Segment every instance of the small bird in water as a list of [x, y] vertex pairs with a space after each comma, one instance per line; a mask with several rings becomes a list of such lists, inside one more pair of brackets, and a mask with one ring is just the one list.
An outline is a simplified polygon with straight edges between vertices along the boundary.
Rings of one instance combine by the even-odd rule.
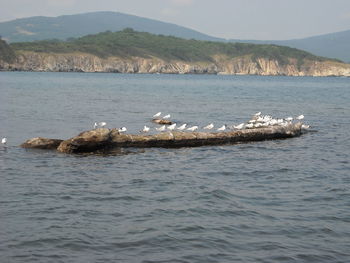
[[217, 129], [217, 131], [224, 131], [226, 129], [226, 125], [223, 125], [223, 126]]
[[161, 112], [159, 112], [154, 115], [152, 116], [155, 118], [160, 116], [161, 114]]
[[142, 132], [147, 133], [150, 129], [150, 127], [144, 126]]
[[304, 119], [304, 115], [299, 115], [299, 116], [295, 118], [298, 120], [300, 120]]
[[203, 128], [204, 129], [208, 129], [209, 130], [213, 128], [214, 128], [214, 124], [212, 123], [208, 125]]
[[5, 145], [6, 147], [7, 142], [7, 138], [2, 138], [1, 143]]
[[164, 119], [168, 119], [172, 116], [169, 114], [167, 115], [166, 115], [162, 118]]
[[257, 117], [261, 115], [261, 112], [258, 112], [253, 115]]
[[176, 123], [173, 124], [168, 126], [167, 129], [170, 130], [174, 130], [176, 126]]
[[198, 129], [198, 126], [191, 126], [193, 127], [187, 128], [187, 130], [192, 131], [194, 131]]
[[293, 117], [287, 117], [285, 120], [289, 122], [291, 122], [293, 119]]
[[123, 128], [119, 128], [118, 131], [120, 133], [128, 131], [127, 130], [127, 128], [125, 127], [121, 127]]
[[158, 131], [164, 131], [166, 128], [164, 124], [163, 126], [162, 126], [158, 128], [155, 129]]
[[184, 124], [182, 125], [176, 129], [180, 130], [184, 130], [186, 128], [187, 124]]

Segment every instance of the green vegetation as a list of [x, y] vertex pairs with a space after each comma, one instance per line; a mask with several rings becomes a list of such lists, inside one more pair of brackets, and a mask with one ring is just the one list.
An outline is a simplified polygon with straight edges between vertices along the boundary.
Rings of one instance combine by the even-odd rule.
[[11, 48], [6, 42], [7, 41], [2, 40], [0, 36], [0, 60], [2, 60], [9, 63], [13, 62], [16, 56], [14, 52]]
[[112, 56], [116, 56], [124, 58], [129, 58], [134, 56], [147, 58], [152, 56], [167, 60], [179, 60], [189, 62], [212, 61], [214, 55], [224, 55], [230, 58], [247, 55], [251, 55], [255, 60], [259, 58], [276, 59], [280, 64], [284, 64], [288, 63], [288, 58], [295, 58], [302, 64], [304, 59], [323, 61], [328, 59], [315, 56], [307, 52], [287, 47], [272, 45], [262, 45], [243, 43], [229, 43], [193, 40], [188, 40], [170, 36], [158, 35], [142, 32], [137, 32], [129, 28], [119, 32], [112, 32], [108, 31], [94, 35], [89, 35], [75, 39], [70, 39], [67, 41], [51, 40], [32, 42], [14, 43], [10, 46], [15, 50], [21, 50], [38, 52], [57, 53], [65, 53], [78, 52], [89, 53], [104, 58]]

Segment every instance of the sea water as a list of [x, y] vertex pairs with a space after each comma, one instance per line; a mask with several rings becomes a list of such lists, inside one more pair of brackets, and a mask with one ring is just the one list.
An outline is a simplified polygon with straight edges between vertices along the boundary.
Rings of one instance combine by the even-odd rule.
[[[0, 148], [0, 262], [323, 262], [350, 262], [350, 78], [277, 77], [192, 75], [138, 75], [116, 74], [0, 72], [0, 137], [8, 137], [8, 146]], [[155, 124], [150, 123], [153, 113], [170, 114], [173, 121], [202, 127], [212, 122], [216, 127], [241, 123], [259, 111], [277, 117], [305, 115], [305, 121], [313, 131], [296, 138], [234, 145], [171, 149], [121, 149], [107, 156], [87, 155], [66, 155], [54, 151], [21, 149], [18, 145], [30, 138], [38, 136], [65, 139], [92, 128], [95, 122], [106, 121], [109, 128], [127, 126], [128, 132], [136, 134], [147, 124], [154, 133]]]

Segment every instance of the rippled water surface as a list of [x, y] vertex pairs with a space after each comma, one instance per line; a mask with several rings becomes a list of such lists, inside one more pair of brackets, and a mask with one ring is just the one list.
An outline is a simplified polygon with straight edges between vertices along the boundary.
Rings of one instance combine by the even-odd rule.
[[[85, 74], [75, 73], [13, 73], [1, 72], [0, 77], [0, 137], [8, 137], [8, 149], [0, 148], [0, 262], [350, 262], [350, 80], [346, 78], [318, 78], [234, 76]], [[175, 122], [202, 125], [212, 122], [216, 125], [239, 123], [258, 111], [280, 117], [305, 115], [305, 121], [316, 130], [297, 138], [227, 146], [171, 149], [122, 149], [108, 156], [85, 155], [67, 155], [49, 151], [20, 149], [18, 145], [30, 137], [68, 138], [91, 128], [95, 121], [106, 121], [109, 127], [126, 126], [131, 133], [136, 133], [145, 125], [151, 125], [149, 118], [158, 111], [171, 114]]]

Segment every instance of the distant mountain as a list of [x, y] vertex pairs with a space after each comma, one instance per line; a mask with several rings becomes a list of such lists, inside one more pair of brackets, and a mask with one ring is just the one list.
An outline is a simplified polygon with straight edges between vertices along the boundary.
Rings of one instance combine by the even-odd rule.
[[[23, 42], [50, 39], [55, 39], [64, 40], [107, 31], [117, 32], [127, 28], [131, 28], [137, 31], [155, 34], [169, 35], [186, 39], [190, 39], [214, 41], [228, 41], [225, 39], [213, 37], [188, 28], [151, 19], [115, 12], [108, 12], [106, 11], [54, 17], [32, 17], [14, 20], [0, 23], [0, 36], [8, 42]], [[241, 40], [229, 40], [235, 42], [262, 44], [274, 44], [292, 47], [308, 51], [316, 55], [339, 59], [346, 62], [350, 62], [350, 30], [341, 32], [299, 39], [279, 41]]]
[[345, 31], [316, 36], [300, 39], [277, 41], [273, 40], [269, 41], [249, 40], [229, 40], [235, 42], [252, 43], [259, 44], [273, 44], [287, 46], [296, 48], [304, 50], [320, 56], [339, 59], [346, 62], [350, 62], [350, 30]]
[[41, 16], [18, 19], [0, 23], [0, 34], [5, 41], [10, 42], [23, 42], [50, 39], [57, 39], [64, 40], [73, 37], [78, 37], [90, 34], [94, 34], [106, 31], [119, 31], [125, 28], [132, 28], [137, 31], [147, 32], [157, 34], [170, 35], [187, 39], [207, 40], [216, 41], [221, 39], [212, 37], [191, 29], [180, 26], [151, 19], [115, 12], [95, 12], [72, 15], [67, 15], [55, 17], [45, 17]]

